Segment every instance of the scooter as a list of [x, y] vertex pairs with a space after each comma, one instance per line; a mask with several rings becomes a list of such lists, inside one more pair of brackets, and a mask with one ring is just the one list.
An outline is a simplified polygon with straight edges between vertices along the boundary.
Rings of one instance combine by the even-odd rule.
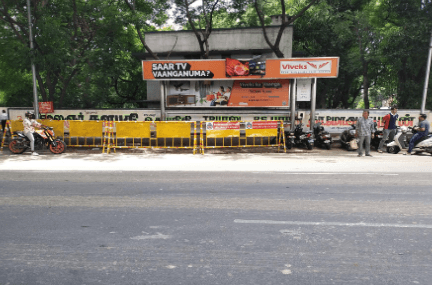
[[316, 145], [326, 148], [327, 150], [331, 149], [332, 139], [330, 133], [326, 131], [325, 130], [321, 123], [316, 123], [313, 128], [314, 130], [315, 146]]
[[355, 138], [356, 132], [356, 125], [354, 124], [352, 124], [350, 129], [344, 130], [340, 136], [340, 138], [341, 146], [349, 151], [356, 150], [351, 147], [351, 141], [356, 140], [356, 136]]
[[[35, 139], [34, 144], [35, 150], [40, 150], [46, 148], [48, 148], [52, 153], [56, 154], [60, 154], [64, 152], [67, 147], [64, 141], [59, 139], [55, 139], [55, 135], [52, 127], [45, 127], [41, 130], [36, 130], [33, 134]], [[23, 132], [15, 132], [17, 137], [10, 141], [8, 146], [10, 151], [15, 154], [20, 154], [30, 148], [30, 141], [27, 136], [25, 136]]]
[[[400, 131], [395, 136], [394, 141], [387, 145], [387, 152], [395, 154], [402, 150], [407, 150], [409, 146], [409, 141], [406, 134], [410, 131], [414, 134], [419, 132], [415, 130], [416, 126], [412, 127], [408, 127], [402, 126], [404, 127], [400, 127]], [[426, 152], [432, 154], [432, 134], [423, 137], [417, 141], [412, 151], [415, 154]]]
[[302, 146], [302, 145], [306, 146], [308, 150], [312, 150], [313, 149], [314, 141], [312, 131], [303, 131], [303, 124], [301, 123], [297, 125], [296, 124], [294, 131], [292, 131], [286, 132], [286, 146], [289, 150], [290, 149], [294, 146]]

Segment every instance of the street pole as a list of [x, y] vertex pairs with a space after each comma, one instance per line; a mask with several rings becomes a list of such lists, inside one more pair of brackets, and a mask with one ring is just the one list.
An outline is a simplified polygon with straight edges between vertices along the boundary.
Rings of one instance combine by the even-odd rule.
[[431, 66], [432, 50], [432, 30], [431, 33], [431, 37], [430, 41], [429, 48], [428, 60], [426, 70], [426, 74], [424, 86], [422, 102], [421, 109], [421, 113], [424, 113], [425, 111], [426, 101], [428, 88], [430, 71]]
[[166, 117], [165, 105], [165, 101], [166, 87], [165, 81], [161, 81], [160, 83], [161, 93], [160, 101], [161, 113], [161, 121], [165, 121]]
[[312, 95], [311, 102], [310, 120], [310, 130], [313, 130], [314, 125], [315, 121], [316, 100], [316, 98], [317, 82], [317, 78], [314, 78], [313, 85]]
[[296, 91], [297, 79], [293, 79], [292, 82], [293, 83], [291, 87], [291, 96], [290, 101], [291, 99], [291, 105], [290, 110], [291, 108], [290, 125], [290, 130], [294, 130], [295, 126], [295, 119], [296, 105], [295, 107], [296, 101]]
[[30, 0], [27, 0], [28, 21], [29, 27], [29, 36], [31, 55], [31, 66], [32, 70], [33, 88], [34, 105], [35, 119], [39, 119], [39, 118], [38, 97], [36, 83], [36, 72], [34, 63], [34, 59], [33, 57], [34, 55], [33, 50], [34, 52], [33, 37], [32, 32], [31, 15], [30, 4]]

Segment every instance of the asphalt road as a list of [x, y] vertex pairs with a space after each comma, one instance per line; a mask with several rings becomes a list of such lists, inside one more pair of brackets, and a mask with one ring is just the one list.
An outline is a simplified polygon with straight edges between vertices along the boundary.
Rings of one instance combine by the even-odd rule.
[[[53, 170], [49, 167], [51, 160], [21, 156], [1, 159], [0, 166], [7, 167], [23, 161], [44, 163], [45, 170], [3, 170], [0, 174], [0, 284], [259, 284], [429, 284], [432, 279], [432, 222], [431, 169], [415, 171], [411, 169], [430, 162], [430, 157], [419, 157], [420, 164], [409, 158], [400, 156], [411, 172], [358, 170], [373, 158], [352, 158], [352, 163], [358, 165], [355, 172], [321, 171], [288, 171], [184, 171], [101, 171]], [[341, 159], [316, 155], [310, 158], [296, 161], [326, 161], [328, 170]], [[225, 164], [232, 168], [229, 159], [225, 158]], [[220, 161], [214, 160], [218, 170]], [[82, 158], [82, 163], [92, 163]]]

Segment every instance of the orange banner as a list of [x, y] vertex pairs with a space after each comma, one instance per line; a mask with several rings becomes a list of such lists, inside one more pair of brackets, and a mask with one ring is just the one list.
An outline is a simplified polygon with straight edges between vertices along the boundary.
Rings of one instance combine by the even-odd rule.
[[289, 107], [289, 80], [285, 80], [245, 81], [236, 80], [233, 85], [232, 92], [228, 101], [228, 107]]
[[297, 58], [257, 60], [241, 60], [228, 58], [224, 60], [170, 60], [148, 61], [142, 61], [143, 75], [143, 80], [214, 80], [239, 79], [243, 80], [248, 79], [252, 80], [261, 79], [279, 79], [302, 78], [335, 78], [338, 76], [339, 62], [339, 57], [324, 57], [322, 58]]

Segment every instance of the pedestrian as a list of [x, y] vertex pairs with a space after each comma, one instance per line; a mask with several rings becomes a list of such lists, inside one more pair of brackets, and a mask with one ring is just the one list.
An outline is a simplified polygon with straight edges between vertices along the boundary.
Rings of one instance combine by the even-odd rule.
[[2, 112], [0, 115], [1, 122], [3, 135], [4, 133], [5, 135], [5, 129], [6, 123], [8, 119], [8, 114], [7, 116], [6, 110], [2, 110]]
[[429, 133], [430, 123], [426, 120], [427, 118], [426, 114], [420, 114], [419, 119], [419, 126], [413, 129], [417, 131], [410, 140], [409, 145], [408, 151], [403, 153], [404, 155], [408, 154], [412, 154], [411, 153], [416, 143], [417, 142], [423, 137], [427, 136]]
[[388, 138], [390, 140], [388, 141], [393, 141], [396, 131], [397, 125], [397, 121], [399, 117], [398, 113], [397, 115], [397, 110], [398, 110], [396, 106], [392, 106], [391, 108], [391, 112], [385, 116], [383, 118], [384, 127], [383, 132], [383, 136], [382, 140], [381, 140], [378, 148], [378, 152], [381, 153], [383, 152], [382, 148], [384, 143]]
[[374, 124], [373, 120], [369, 117], [369, 112], [368, 110], [364, 110], [361, 117], [357, 120], [356, 127], [356, 135], [359, 139], [358, 155], [360, 158], [363, 154], [363, 144], [365, 144], [365, 156], [372, 156], [370, 153], [370, 145], [371, 139], [374, 135]]

